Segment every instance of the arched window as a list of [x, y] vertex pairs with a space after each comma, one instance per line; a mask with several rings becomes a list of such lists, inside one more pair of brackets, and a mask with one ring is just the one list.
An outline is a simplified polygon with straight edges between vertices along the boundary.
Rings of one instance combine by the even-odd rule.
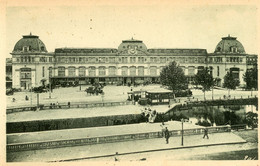
[[134, 66], [130, 67], [130, 76], [136, 76], [136, 68], [137, 67]]
[[92, 66], [93, 67], [89, 67], [89, 76], [96, 76], [96, 68]]
[[157, 67], [156, 66], [152, 66], [151, 68], [150, 66], [150, 75], [152, 76], [156, 76], [157, 74]]
[[122, 76], [127, 76], [128, 74], [128, 67], [124, 66], [120, 68], [122, 69], [121, 70]]
[[198, 73], [202, 71], [204, 68], [204, 66], [198, 66], [198, 72], [197, 70]]
[[144, 76], [144, 67], [143, 66], [139, 66], [138, 69], [138, 76]]
[[58, 76], [65, 76], [65, 67], [58, 67]]
[[80, 66], [82, 67], [79, 67], [79, 76], [85, 76], [86, 74], [86, 68], [84, 66]]
[[189, 66], [188, 69], [188, 75], [190, 76], [194, 76], [195, 74], [195, 67], [193, 66]]
[[68, 76], [75, 76], [76, 75], [75, 72], [75, 67], [68, 67]]
[[112, 66], [109, 67], [109, 71], [108, 71], [110, 76], [115, 76], [116, 74], [116, 67]]
[[105, 67], [101, 66], [103, 67], [99, 67], [99, 76], [105, 76], [106, 74]]

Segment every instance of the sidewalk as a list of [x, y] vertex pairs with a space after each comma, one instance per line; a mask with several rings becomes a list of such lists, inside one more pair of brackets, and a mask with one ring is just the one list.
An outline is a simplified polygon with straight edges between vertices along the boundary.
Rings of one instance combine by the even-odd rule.
[[[11, 134], [7, 134], [7, 144], [23, 143], [44, 142], [50, 141], [67, 140], [86, 138], [94, 137], [111, 136], [115, 135], [134, 134], [138, 133], [161, 132], [162, 129], [161, 124], [161, 123], [141, 123], [137, 124], [129, 124], [123, 125], [105, 126], [99, 127], [81, 128], [61, 130], [56, 130], [36, 132], [18, 133]], [[169, 131], [174, 130], [180, 130], [181, 128], [181, 122], [177, 121], [168, 121], [170, 122], [166, 122], [164, 127], [168, 127]], [[188, 123], [183, 123], [184, 129], [189, 129], [204, 128], [201, 126], [195, 125]]]
[[166, 145], [165, 138], [151, 139], [140, 140], [123, 142], [111, 143], [91, 145], [70, 147], [59, 148], [38, 150], [30, 151], [14, 152], [7, 153], [7, 162], [15, 162], [28, 161], [32, 162], [53, 161], [71, 161], [95, 158], [107, 156], [111, 159], [117, 151], [119, 155], [150, 152], [155, 151], [172, 150], [176, 149], [201, 147], [219, 145], [235, 144], [247, 142], [233, 133], [216, 133], [214, 134], [209, 134], [210, 139], [202, 139], [203, 135], [184, 136], [184, 146], [181, 146], [181, 137], [171, 137], [169, 140], [169, 144]]

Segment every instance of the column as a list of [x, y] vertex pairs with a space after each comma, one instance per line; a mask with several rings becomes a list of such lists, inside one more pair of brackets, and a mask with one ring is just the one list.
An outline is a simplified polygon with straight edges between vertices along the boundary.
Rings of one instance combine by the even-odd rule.
[[35, 78], [35, 74], [36, 74], [35, 70], [33, 71], [31, 71], [31, 83], [32, 85], [30, 86], [35, 87], [36, 85]]
[[106, 67], [105, 70], [105, 76], [108, 76], [109, 74], [108, 67]]
[[79, 68], [77, 68], [79, 67], [75, 68], [75, 76], [79, 76]]
[[98, 72], [99, 74], [99, 69], [97, 67], [95, 71], [96, 72], [95, 76], [99, 76], [99, 75]]
[[13, 67], [12, 74], [12, 87], [15, 88], [20, 88], [20, 70], [18, 69], [14, 69]]
[[65, 68], [65, 76], [68, 76], [68, 68]]
[[85, 73], [87, 74], [84, 75], [89, 76], [89, 71], [88, 73], [89, 68], [86, 67], [85, 69]]
[[198, 71], [197, 67], [196, 66], [194, 71], [195, 73], [194, 74], [196, 75]]
[[185, 66], [184, 70], [184, 74], [187, 75], [188, 75], [188, 70]]
[[159, 76], [160, 74], [160, 70], [158, 66], [156, 68], [156, 76]]
[[122, 72], [121, 67], [118, 67], [117, 70], [116, 75], [118, 76], [122, 76]]

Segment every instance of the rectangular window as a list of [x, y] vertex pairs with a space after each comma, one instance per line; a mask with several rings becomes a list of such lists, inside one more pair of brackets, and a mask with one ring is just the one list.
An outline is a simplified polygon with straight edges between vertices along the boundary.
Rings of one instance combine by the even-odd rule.
[[49, 57], [49, 62], [52, 62], [52, 57]]
[[219, 66], [217, 66], [217, 76], [219, 76]]
[[45, 77], [45, 70], [44, 72], [45, 68], [43, 65], [42, 70], [42, 77]]
[[65, 67], [58, 67], [58, 76], [65, 76]]
[[52, 77], [52, 67], [49, 67], [49, 77]]

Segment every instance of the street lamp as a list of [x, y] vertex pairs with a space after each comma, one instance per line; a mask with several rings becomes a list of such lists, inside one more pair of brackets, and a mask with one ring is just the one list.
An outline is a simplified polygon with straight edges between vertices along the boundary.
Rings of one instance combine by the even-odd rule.
[[183, 134], [184, 130], [183, 129], [183, 125], [184, 119], [182, 118], [181, 120], [182, 124], [182, 128], [181, 133], [182, 137], [181, 138], [181, 144], [183, 147]]
[[31, 97], [30, 104], [32, 108], [32, 91], [33, 91], [32, 87], [32, 83], [30, 83], [30, 93]]

